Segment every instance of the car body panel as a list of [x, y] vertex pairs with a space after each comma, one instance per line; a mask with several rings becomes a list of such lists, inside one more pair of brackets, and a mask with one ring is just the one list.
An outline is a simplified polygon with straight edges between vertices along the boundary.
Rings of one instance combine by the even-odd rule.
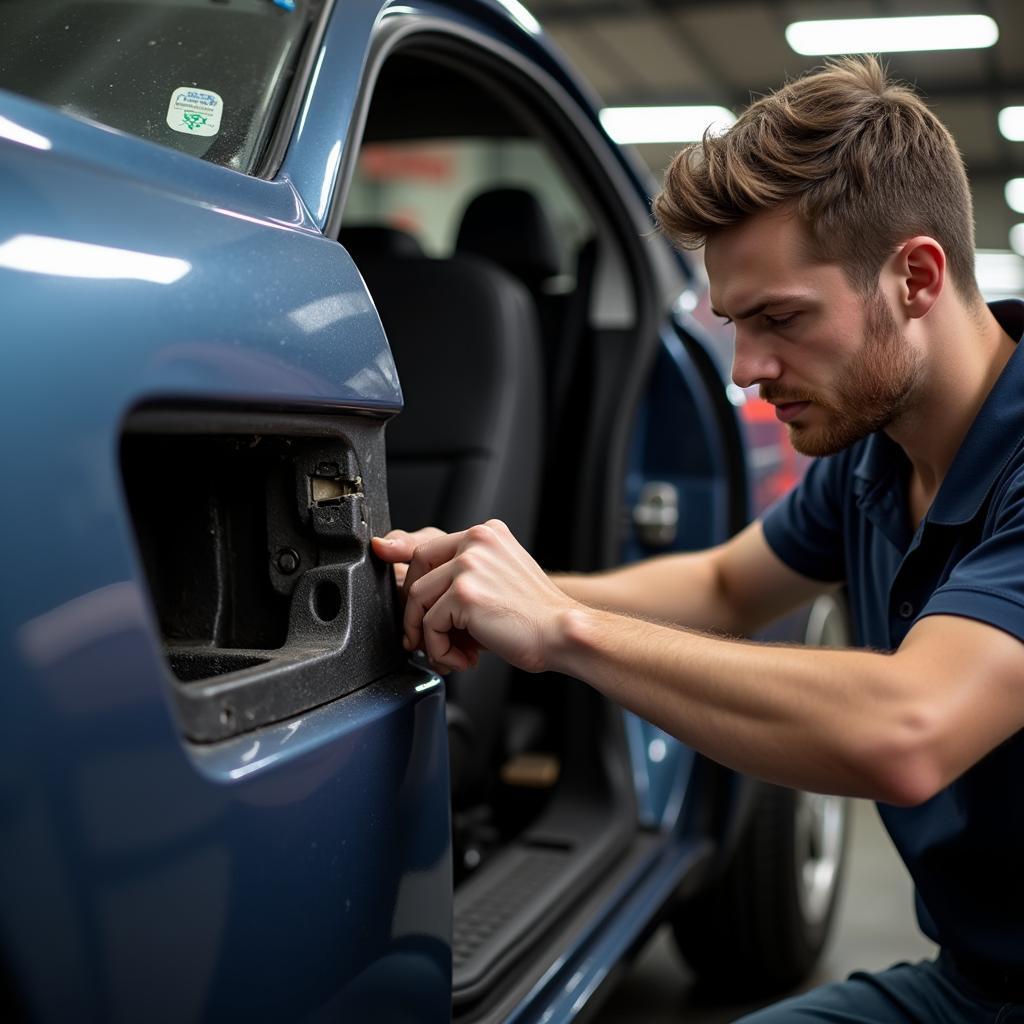
[[436, 678], [411, 669], [287, 722], [205, 749], [180, 736], [154, 618], [119, 481], [118, 444], [125, 417], [141, 406], [341, 412], [384, 419], [401, 406], [401, 391], [378, 317], [346, 252], [316, 232], [290, 185], [255, 180], [2, 94], [0, 283], [5, 335], [3, 380], [5, 527], [10, 542], [2, 616], [4, 696], [0, 718], [2, 843], [0, 859], [0, 941], [22, 999], [43, 1020], [327, 1019], [341, 1006], [370, 1006], [395, 1020], [447, 1020], [450, 1003], [450, 845], [443, 690]]

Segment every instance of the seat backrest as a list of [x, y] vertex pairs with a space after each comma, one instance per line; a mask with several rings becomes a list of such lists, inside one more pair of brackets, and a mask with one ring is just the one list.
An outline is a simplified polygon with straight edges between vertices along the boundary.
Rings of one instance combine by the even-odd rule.
[[403, 388], [405, 409], [387, 428], [389, 490], [393, 523], [404, 528], [430, 524], [456, 531], [495, 516], [502, 519], [528, 544], [535, 524], [543, 438], [543, 382], [535, 313], [524, 289], [499, 269], [466, 256], [449, 259], [366, 260], [359, 264], [387, 334]]
[[[464, 255], [446, 259], [361, 257], [352, 251], [378, 309], [393, 352], [405, 399], [404, 411], [387, 427], [387, 452], [391, 516], [394, 526], [410, 529], [433, 524], [449, 532], [495, 517], [503, 520], [528, 548], [534, 535], [543, 465], [544, 385], [536, 310], [523, 285], [489, 262]], [[459, 765], [453, 755], [453, 799], [466, 804], [493, 773], [500, 755], [504, 701], [510, 669], [495, 658], [483, 658], [477, 670], [448, 678], [449, 697], [468, 721], [475, 739]]]
[[456, 252], [481, 256], [495, 262], [524, 283], [535, 297], [542, 294], [545, 282], [560, 273], [562, 264], [560, 248], [556, 234], [542, 205], [535, 195], [522, 188], [498, 188], [479, 193], [467, 206], [462, 216], [455, 246]]
[[389, 226], [372, 224], [348, 225], [339, 232], [339, 240], [355, 258], [384, 257], [402, 258], [421, 257], [425, 255], [419, 242], [411, 233]]

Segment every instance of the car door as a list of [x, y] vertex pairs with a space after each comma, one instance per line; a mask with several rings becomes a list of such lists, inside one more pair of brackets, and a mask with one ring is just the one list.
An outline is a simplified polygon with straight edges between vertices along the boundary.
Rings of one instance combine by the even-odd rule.
[[[438, 1022], [449, 1018], [451, 869], [444, 706], [439, 678], [409, 667], [399, 649], [391, 575], [368, 555], [368, 538], [389, 526], [383, 467], [383, 424], [401, 407], [401, 391], [376, 312], [345, 250], [324, 238], [307, 189], [315, 160], [286, 163], [268, 180], [203, 161], [3, 91], [0, 95], [0, 303], [3, 307], [4, 527], [10, 544], [1, 610], [4, 687], [0, 720], [0, 951], [11, 1012], [51, 1021], [383, 1019]], [[356, 50], [372, 16], [364, 4], [336, 28]], [[299, 111], [300, 89], [294, 104], [297, 137], [326, 112]], [[317, 140], [321, 181], [330, 179], [332, 143]], [[345, 127], [345, 92], [335, 96], [334, 139]], [[316, 35], [305, 82], [327, 57]]]

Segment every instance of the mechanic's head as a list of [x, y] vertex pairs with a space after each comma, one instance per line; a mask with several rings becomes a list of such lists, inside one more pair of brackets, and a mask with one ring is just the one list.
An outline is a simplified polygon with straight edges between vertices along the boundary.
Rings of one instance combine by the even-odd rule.
[[706, 134], [702, 142], [681, 150], [668, 169], [663, 190], [653, 205], [662, 230], [681, 248], [697, 248], [717, 232], [759, 213], [792, 206], [807, 231], [817, 259], [838, 263], [863, 295], [873, 294], [883, 262], [902, 240], [923, 234], [934, 238], [945, 251], [950, 279], [964, 298], [973, 303], [978, 294], [974, 276], [974, 228], [971, 196], [962, 159], [952, 136], [914, 92], [889, 81], [876, 57], [840, 59], [753, 103], [723, 135]]
[[827, 454], [888, 425], [907, 408], [922, 377], [922, 348], [906, 341], [907, 325], [930, 310], [944, 290], [969, 312], [985, 309], [975, 281], [972, 203], [962, 159], [950, 134], [913, 91], [888, 82], [876, 57], [839, 60], [753, 103], [730, 129], [683, 150], [673, 161], [653, 208], [664, 233], [681, 248], [704, 246], [714, 308], [737, 323], [737, 345], [733, 376], [740, 386], [760, 384], [762, 397], [784, 408], [794, 445], [809, 454]]

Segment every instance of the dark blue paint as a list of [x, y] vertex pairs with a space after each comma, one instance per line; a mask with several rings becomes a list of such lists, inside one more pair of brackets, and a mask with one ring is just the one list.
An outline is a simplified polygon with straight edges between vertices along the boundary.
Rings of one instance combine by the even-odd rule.
[[[211, 751], [189, 748], [181, 739], [119, 484], [117, 457], [120, 424], [133, 407], [156, 399], [269, 409], [363, 410], [380, 417], [401, 407], [401, 391], [380, 325], [357, 272], [342, 249], [316, 232], [291, 185], [253, 180], [3, 95], [4, 134], [30, 138], [32, 146], [1, 140], [0, 297], [4, 311], [2, 394], [6, 556], [0, 727], [0, 940], [25, 998], [45, 1021], [155, 1021], [313, 1019], [371, 1002], [384, 1019], [446, 1020], [450, 1001], [450, 855], [445, 724], [442, 691], [419, 674], [367, 688], [341, 702]], [[126, 252], [179, 261], [169, 282], [84, 277]], [[46, 265], [32, 270], [26, 247], [47, 239]], [[102, 247], [84, 253], [66, 242]]]

